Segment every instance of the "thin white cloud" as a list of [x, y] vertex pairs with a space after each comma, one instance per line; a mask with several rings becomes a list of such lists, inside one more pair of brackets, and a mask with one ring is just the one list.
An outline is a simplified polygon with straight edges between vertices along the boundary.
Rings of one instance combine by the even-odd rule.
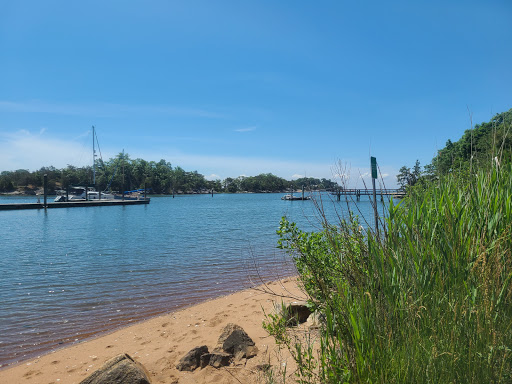
[[257, 127], [249, 127], [245, 128], [242, 128], [233, 130], [236, 132], [248, 132], [253, 131], [257, 129]]
[[12, 133], [0, 133], [0, 171], [12, 171], [18, 169], [26, 169], [32, 171], [37, 170], [45, 166], [54, 166], [57, 168], [62, 168], [68, 165], [82, 166], [91, 165], [92, 161], [91, 150], [88, 145], [84, 145], [84, 141], [65, 140], [56, 138], [48, 137], [46, 128], [34, 134], [26, 130], [22, 130]]

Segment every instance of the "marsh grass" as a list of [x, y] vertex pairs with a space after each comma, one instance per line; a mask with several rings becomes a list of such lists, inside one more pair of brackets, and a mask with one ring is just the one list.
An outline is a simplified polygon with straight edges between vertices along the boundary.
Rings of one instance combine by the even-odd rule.
[[[512, 168], [508, 166], [479, 172], [466, 177], [448, 176], [411, 192], [407, 198], [396, 204], [392, 200], [383, 221], [384, 230], [380, 237], [370, 230], [362, 232], [356, 217], [351, 216], [332, 225], [325, 220], [322, 231], [307, 234], [285, 219], [281, 221], [279, 246], [293, 255], [301, 280], [314, 308], [324, 313], [326, 318], [315, 353], [306, 345], [307, 355], [294, 353], [296, 361], [307, 357], [308, 365], [297, 373], [300, 382], [343, 383], [509, 383], [512, 379]], [[278, 336], [282, 330], [278, 319], [268, 318], [265, 324], [270, 333]], [[303, 349], [295, 341], [288, 339], [289, 348], [299, 352]]]

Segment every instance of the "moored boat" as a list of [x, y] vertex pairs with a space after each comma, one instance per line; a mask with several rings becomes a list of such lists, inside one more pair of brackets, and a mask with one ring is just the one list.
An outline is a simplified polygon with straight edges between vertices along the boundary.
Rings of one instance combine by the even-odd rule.
[[310, 196], [293, 196], [293, 194], [287, 194], [280, 198], [283, 200], [295, 201], [302, 200], [310, 200]]
[[58, 191], [58, 194], [54, 201], [55, 202], [77, 201], [110, 200], [114, 200], [115, 196], [110, 193], [97, 192], [94, 188], [90, 187], [78, 187], [70, 187], [68, 191]]

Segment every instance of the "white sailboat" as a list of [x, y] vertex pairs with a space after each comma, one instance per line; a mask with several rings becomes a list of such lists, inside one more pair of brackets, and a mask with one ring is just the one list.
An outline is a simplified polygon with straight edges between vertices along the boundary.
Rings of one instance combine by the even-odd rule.
[[[84, 187], [80, 186], [78, 187], [72, 187], [67, 191], [60, 191], [60, 194], [55, 198], [54, 202], [76, 201], [80, 201], [105, 200], [114, 200], [115, 198], [114, 194], [103, 192], [96, 191], [95, 187]], [[92, 126], [93, 146], [93, 186], [97, 185], [96, 184], [96, 149], [95, 145], [97, 141], [97, 139], [94, 126]]]

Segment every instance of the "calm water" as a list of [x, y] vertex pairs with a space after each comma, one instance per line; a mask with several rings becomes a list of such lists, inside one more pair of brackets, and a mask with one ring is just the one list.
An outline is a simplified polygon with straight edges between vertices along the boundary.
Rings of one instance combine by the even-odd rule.
[[[257, 283], [260, 276], [268, 280], [295, 273], [290, 260], [276, 249], [277, 236], [275, 232], [283, 215], [299, 223], [301, 228], [311, 230], [319, 223], [311, 201], [282, 201], [279, 194], [222, 194], [167, 197], [153, 197], [147, 206], [99, 207], [17, 211], [0, 211], [1, 238], [0, 243], [0, 366], [36, 356], [63, 346], [124, 325], [250, 286], [252, 281]], [[334, 206], [343, 211], [347, 204], [332, 204], [327, 196], [323, 198], [328, 215], [335, 216]], [[0, 197], [0, 204], [19, 202], [35, 202], [36, 198]], [[371, 207], [367, 199], [363, 198], [358, 207], [363, 215], [371, 216]]]

